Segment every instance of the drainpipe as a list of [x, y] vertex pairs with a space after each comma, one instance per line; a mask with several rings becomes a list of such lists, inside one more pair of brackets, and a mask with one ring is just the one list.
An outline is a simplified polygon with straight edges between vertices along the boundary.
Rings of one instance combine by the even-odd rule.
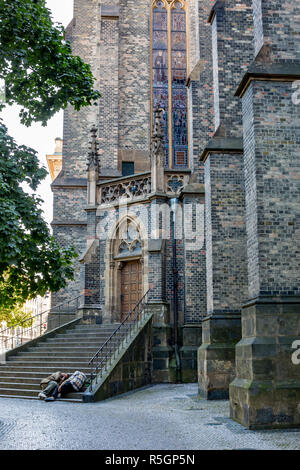
[[173, 301], [174, 323], [173, 321], [174, 329], [174, 346], [176, 366], [176, 383], [181, 383], [181, 363], [179, 351], [178, 340], [178, 279], [177, 256], [177, 247], [175, 234], [176, 220], [176, 214], [178, 202], [178, 198], [171, 198], [170, 200], [172, 217], [171, 221], [172, 229], [172, 260], [173, 282]]

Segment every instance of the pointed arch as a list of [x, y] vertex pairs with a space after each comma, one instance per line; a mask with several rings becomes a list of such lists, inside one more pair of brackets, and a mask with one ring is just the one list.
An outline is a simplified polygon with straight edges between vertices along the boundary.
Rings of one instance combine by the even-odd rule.
[[149, 284], [148, 277], [148, 233], [143, 223], [135, 213], [129, 211], [118, 219], [111, 229], [106, 242], [105, 264], [106, 268], [104, 273], [105, 281], [104, 296], [105, 294], [105, 303], [104, 322], [110, 323], [113, 322], [119, 322], [121, 317], [121, 292], [122, 270], [129, 262], [137, 261], [141, 266], [142, 279], [141, 296], [147, 292]]

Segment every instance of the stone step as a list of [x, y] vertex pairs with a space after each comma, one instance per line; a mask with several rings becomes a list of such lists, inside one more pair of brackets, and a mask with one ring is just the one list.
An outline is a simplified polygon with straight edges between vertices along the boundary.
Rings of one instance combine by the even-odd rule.
[[42, 343], [44, 344], [51, 348], [56, 346], [79, 347], [83, 348], [88, 347], [99, 347], [106, 343], [111, 344], [117, 344], [125, 338], [121, 338], [119, 337], [117, 338], [112, 338], [109, 342], [108, 340], [107, 342], [108, 338], [93, 338], [90, 340], [85, 339], [87, 338], [80, 340], [78, 340], [74, 338], [59, 338], [53, 339], [53, 341], [49, 339], [46, 343]]
[[[5, 394], [1, 394], [1, 390], [0, 392], [0, 398], [21, 399], [26, 399], [39, 400], [39, 398], [37, 395], [27, 396], [23, 396], [18, 394], [14, 395]], [[61, 398], [57, 401], [80, 403], [84, 403], [82, 401], [82, 396], [79, 398], [65, 398]]]
[[43, 354], [45, 355], [53, 353], [56, 354], [56, 353], [69, 354], [76, 354], [80, 355], [81, 353], [85, 353], [92, 356], [93, 355], [98, 351], [99, 347], [77, 347], [79, 348], [65, 346], [51, 347], [51, 350], [49, 347], [45, 347], [37, 346], [39, 347], [29, 348], [25, 351], [18, 354], [27, 354], [29, 355], [37, 353], [38, 354]]
[[[107, 344], [98, 343], [97, 346], [89, 347], [82, 346], [78, 347], [71, 345], [71, 346], [66, 343], [62, 345], [56, 345], [49, 347], [39, 347], [27, 349], [19, 354], [36, 355], [35, 353], [45, 355], [52, 352], [56, 354], [60, 352], [63, 353], [74, 353], [74, 355], [80, 355], [81, 353], [92, 354], [97, 352], [101, 349], [107, 351], [107, 350], [116, 348], [120, 343], [111, 342]], [[16, 355], [8, 357], [18, 357]]]
[[118, 327], [113, 327], [115, 328], [107, 328], [91, 329], [87, 330], [81, 329], [65, 330], [67, 331], [60, 333], [57, 334], [66, 334], [70, 335], [85, 334], [89, 335], [92, 334], [102, 334], [110, 336], [117, 328]]
[[49, 338], [47, 341], [67, 339], [73, 342], [78, 341], [82, 342], [81, 341], [86, 343], [90, 341], [100, 341], [104, 342], [108, 340], [110, 337], [110, 335], [96, 334], [92, 333], [94, 334], [81, 334], [75, 335], [59, 334], [54, 337], [56, 338]]
[[[41, 368], [41, 371], [32, 371], [29, 367], [28, 371], [23, 368], [17, 371], [15, 370], [6, 370], [0, 371], [0, 381], [5, 377], [10, 379], [11, 380], [15, 378], [19, 380], [19, 378], [27, 378], [31, 380], [31, 381], [36, 379], [40, 382], [42, 379], [47, 377], [57, 370], [51, 370], [50, 374], [49, 371], [45, 371], [44, 368]], [[90, 370], [85, 374], [89, 377], [90, 371]], [[68, 373], [72, 373], [75, 371], [65, 371]]]
[[31, 367], [29, 366], [38, 367], [51, 367], [60, 370], [63, 368], [70, 368], [75, 370], [79, 370], [82, 368], [87, 367], [89, 361], [81, 361], [78, 359], [71, 361], [64, 359], [63, 360], [54, 358], [48, 361], [47, 360], [37, 361], [10, 361], [5, 365], [10, 368], [13, 367]]
[[22, 365], [18, 364], [19, 365], [14, 365], [4, 366], [6, 367], [5, 371], [14, 372], [22, 372], [45, 373], [46, 377], [59, 370], [66, 373], [73, 374], [77, 370], [79, 370], [86, 374], [90, 374], [90, 369], [85, 363], [85, 367], [76, 367], [79, 365], [73, 366], [65, 366], [61, 364], [54, 364], [54, 366], [50, 364], [44, 365], [34, 365], [34, 366], [26, 364], [26, 366]]
[[33, 373], [33, 377], [23, 377], [25, 376], [17, 377], [13, 376], [15, 375], [7, 376], [0, 376], [0, 380], [1, 384], [7, 383], [22, 384], [37, 384], [39, 387], [41, 380], [42, 379], [35, 376], [34, 375]]
[[119, 325], [120, 327], [120, 323], [101, 323], [103, 324], [87, 325], [80, 324], [74, 325], [76, 326], [68, 331], [81, 330], [79, 329], [86, 330], [91, 330], [100, 329], [105, 330], [116, 329]]
[[[31, 395], [34, 395], [39, 393], [42, 391], [39, 384], [26, 383], [4, 382], [0, 382], [0, 394], [4, 393], [5, 394], [7, 393], [2, 391], [14, 390], [14, 394], [19, 393], [25, 391], [28, 392], [24, 395], [29, 395], [31, 391]], [[68, 395], [74, 396], [75, 394], [78, 399], [77, 391], [76, 392], [72, 393]], [[83, 392], [78, 392], [82, 396]]]
[[29, 389], [23, 387], [22, 389], [15, 388], [15, 386], [14, 386], [10, 388], [6, 387], [5, 389], [4, 387], [0, 389], [0, 394], [3, 395], [10, 395], [29, 396], [36, 396], [38, 391]]
[[69, 330], [71, 331], [77, 329], [87, 330], [100, 329], [113, 329], [119, 326], [121, 324], [119, 323], [103, 323], [99, 324], [92, 324], [90, 325], [78, 324], [73, 328]]
[[52, 354], [48, 355], [40, 354], [25, 356], [23, 354], [19, 356], [13, 356], [8, 358], [8, 362], [20, 362], [24, 363], [25, 360], [27, 364], [28, 363], [39, 362], [43, 363], [52, 362], [50, 363], [57, 362], [65, 362], [66, 360], [72, 362], [77, 363], [78, 361], [86, 363], [89, 362], [90, 358], [91, 358], [89, 354], [81, 355], [62, 355]]
[[34, 358], [38, 356], [42, 356], [48, 360], [52, 357], [65, 357], [68, 361], [70, 356], [78, 358], [82, 358], [82, 361], [88, 361], [98, 353], [102, 356], [114, 351], [118, 350], [117, 345], [112, 348], [103, 348], [100, 352], [100, 348], [95, 349], [91, 351], [85, 351], [79, 354], [73, 351], [71, 347], [68, 352], [61, 350], [54, 350], [56, 351], [50, 350], [41, 350], [34, 352], [29, 352], [29, 354], [22, 353], [22, 356], [17, 355], [15, 356], [11, 356], [6, 360], [9, 362], [19, 357], [23, 360], [27, 360], [31, 356]]
[[[69, 337], [64, 339], [59, 339], [47, 340], [47, 344], [49, 345], [49, 349], [56, 346], [67, 345], [70, 347], [74, 347], [79, 346], [84, 347], [85, 345], [91, 347], [96, 347], [100, 348], [104, 343], [105, 341], [101, 340], [97, 341], [93, 340], [94, 341], [73, 341], [75, 340], [70, 341]], [[113, 341], [112, 344], [114, 343]]]
[[2, 382], [2, 379], [0, 379], [0, 392], [1, 394], [3, 389], [8, 389], [23, 390], [23, 389], [35, 391], [37, 394], [40, 390], [41, 391], [39, 384], [40, 383], [35, 383], [26, 382], [28, 383], [16, 382]]
[[[79, 358], [84, 358], [84, 360], [89, 360], [93, 356], [92, 352], [86, 352], [86, 350], [82, 350], [81, 352], [74, 351], [71, 350], [67, 352], [65, 351], [60, 352], [58, 351], [54, 351], [48, 352], [48, 350], [41, 351], [32, 351], [20, 353], [18, 356], [12, 356], [7, 360], [11, 361], [13, 359], [32, 360], [36, 361], [38, 358], [45, 359], [53, 357], [68, 358], [74, 357]], [[95, 353], [98, 351], [94, 349]]]
[[[94, 356], [119, 325], [117, 324], [112, 325], [77, 325], [76, 327], [59, 334], [51, 338], [41, 338], [40, 342], [17, 354], [9, 357], [6, 365], [0, 366], [0, 397], [20, 398], [29, 399], [38, 399], [38, 394], [40, 391], [40, 383], [42, 379], [47, 377], [58, 370], [71, 374], [76, 370], [80, 370], [86, 374], [89, 379], [92, 369], [88, 364], [89, 360]], [[82, 402], [82, 392], [73, 393], [60, 400], [67, 401]], [[105, 348], [103, 352], [103, 358], [111, 348], [115, 347], [120, 343], [117, 341], [111, 341]]]
[[[50, 351], [54, 348], [58, 347], [65, 347], [74, 348], [79, 345], [77, 343], [59, 342], [61, 343], [53, 343], [53, 347], [52, 345], [47, 348], [46, 349]], [[96, 353], [100, 348], [102, 348], [104, 344], [105, 343], [98, 342], [96, 343], [90, 343], [89, 347], [94, 349]], [[105, 349], [111, 349], [116, 347], [121, 343], [111, 342], [109, 344], [105, 345]], [[79, 346], [84, 349], [86, 348], [83, 344]], [[12, 357], [14, 356], [9, 356]]]

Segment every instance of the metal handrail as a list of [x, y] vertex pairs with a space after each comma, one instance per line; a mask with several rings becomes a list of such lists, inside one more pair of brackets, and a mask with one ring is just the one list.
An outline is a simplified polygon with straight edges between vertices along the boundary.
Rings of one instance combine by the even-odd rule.
[[[55, 314], [59, 314], [58, 323], [59, 324], [54, 327], [61, 326], [61, 307], [68, 305], [68, 314], [69, 312], [69, 308], [72, 303], [76, 301], [76, 305], [73, 310], [78, 309], [78, 300], [83, 297], [81, 295], [57, 305], [29, 318], [23, 320], [16, 323], [10, 327], [5, 328], [4, 330], [0, 331], [0, 350], [2, 349], [7, 351], [16, 347], [19, 343], [24, 344], [29, 341], [33, 339], [43, 335], [48, 328], [48, 317], [43, 321], [43, 315], [47, 315], [51, 312]], [[10, 342], [10, 348], [5, 348], [4, 345], [5, 341]], [[27, 323], [31, 323], [31, 325], [27, 327], [22, 326]], [[34, 330], [36, 330], [36, 334], [34, 334]], [[38, 322], [36, 320], [39, 318]]]
[[[123, 338], [123, 333], [122, 328], [126, 327], [126, 335], [128, 334], [128, 330], [127, 326], [129, 326], [129, 333], [131, 337], [131, 332], [137, 325], [143, 313], [148, 302], [148, 296], [151, 289], [149, 289], [140, 300], [127, 316], [115, 330], [89, 361], [88, 366], [91, 367], [97, 359], [101, 359], [100, 363], [96, 362], [96, 364], [90, 374], [90, 391], [92, 391], [93, 383], [95, 378], [97, 383], [99, 374], [101, 378], [103, 374], [103, 365], [107, 366], [107, 360], [110, 359], [110, 364], [112, 357], [115, 358], [116, 352], [125, 336]], [[116, 345], [112, 345], [112, 339], [118, 340]], [[105, 354], [103, 358], [99, 356], [106, 350]], [[118, 337], [118, 332], [120, 334]]]

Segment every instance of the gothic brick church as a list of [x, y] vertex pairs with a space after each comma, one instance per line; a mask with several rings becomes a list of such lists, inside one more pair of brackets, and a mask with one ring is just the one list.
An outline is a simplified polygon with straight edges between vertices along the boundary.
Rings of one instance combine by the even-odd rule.
[[300, 100], [297, 93], [300, 86], [300, 3], [289, 0], [111, 0], [74, 0], [74, 17], [66, 31], [74, 52], [90, 64], [102, 97], [97, 105], [76, 113], [71, 107], [65, 110], [62, 168], [52, 185], [54, 199], [53, 234], [63, 246], [75, 245], [79, 255], [75, 265], [75, 278], [64, 290], [52, 295], [52, 306], [82, 294], [81, 314], [90, 322], [119, 325], [146, 293], [153, 313], [151, 358], [153, 382], [199, 382], [199, 395], [209, 400], [230, 398], [231, 417], [248, 428], [300, 426], [300, 366], [293, 362], [293, 344], [300, 339], [300, 289], [299, 276], [300, 254]]

